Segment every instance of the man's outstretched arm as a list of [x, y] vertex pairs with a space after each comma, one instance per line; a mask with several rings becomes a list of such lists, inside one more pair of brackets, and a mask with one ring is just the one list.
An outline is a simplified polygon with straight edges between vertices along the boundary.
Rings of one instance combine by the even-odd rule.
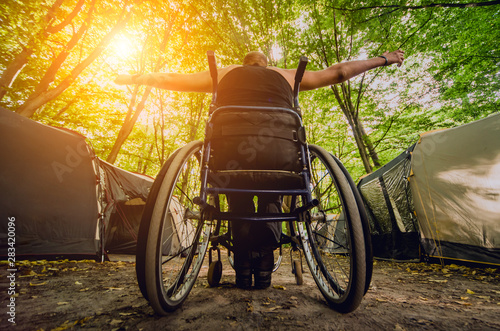
[[301, 90], [311, 90], [343, 82], [369, 70], [385, 65], [389, 65], [397, 63], [399, 67], [404, 59], [404, 52], [400, 50], [389, 52], [385, 52], [382, 57], [378, 57], [366, 60], [353, 61], [336, 64], [323, 70], [317, 71], [305, 71], [301, 85]]
[[190, 74], [164, 73], [154, 73], [138, 75], [120, 75], [115, 79], [115, 83], [120, 85], [133, 84], [146, 85], [163, 89], [175, 91], [190, 92], [205, 92], [210, 93], [212, 90], [212, 80], [208, 71], [207, 71]]
[[[168, 90], [184, 92], [199, 92], [212, 93], [212, 80], [209, 70], [190, 74], [166, 73], [154, 73], [138, 75], [119, 75], [114, 82], [119, 85], [137, 84], [141, 85], [145, 85]], [[235, 67], [235, 65], [218, 69], [218, 76], [219, 80], [229, 71]]]

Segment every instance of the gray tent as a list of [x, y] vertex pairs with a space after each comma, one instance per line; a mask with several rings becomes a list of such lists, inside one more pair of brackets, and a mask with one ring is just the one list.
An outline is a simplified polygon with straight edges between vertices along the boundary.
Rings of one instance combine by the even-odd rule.
[[495, 114], [485, 118], [459, 127], [422, 134], [418, 143], [380, 169], [361, 180], [358, 185], [369, 214], [374, 250], [374, 256], [395, 259], [408, 259], [426, 257], [467, 262], [494, 264], [500, 265], [500, 114]]
[[99, 165], [105, 181], [101, 181], [101, 186], [104, 196], [102, 200], [105, 229], [105, 248], [108, 253], [124, 253], [135, 254], [139, 227], [146, 200], [153, 182], [152, 177], [126, 171], [99, 159]]
[[[0, 222], [0, 250], [4, 256], [7, 251], [7, 239], [9, 234], [6, 219], [15, 219], [15, 243], [16, 255], [19, 259], [25, 256], [102, 256], [106, 251], [108, 242], [112, 244], [117, 232], [123, 230], [125, 223], [119, 213], [121, 206], [136, 205], [134, 213], [123, 212], [132, 228], [138, 228], [143, 206], [153, 180], [148, 177], [127, 172], [101, 161], [96, 157], [83, 136], [68, 130], [46, 126], [4, 109], [0, 109], [0, 152], [2, 156], [0, 164], [0, 218], [5, 221]], [[122, 245], [124, 241], [133, 241], [133, 231], [126, 231], [130, 234], [119, 240]]]
[[412, 165], [413, 175], [410, 182], [415, 208], [419, 223], [422, 248], [431, 257], [500, 264], [500, 112], [486, 118], [455, 128], [427, 133], [422, 135], [413, 152]]
[[400, 260], [413, 260], [419, 258], [419, 237], [417, 219], [414, 213], [413, 203], [409, 183], [411, 155], [414, 145], [394, 159], [376, 171], [362, 178], [358, 184], [358, 188], [363, 198], [369, 219], [374, 256], [381, 258]]

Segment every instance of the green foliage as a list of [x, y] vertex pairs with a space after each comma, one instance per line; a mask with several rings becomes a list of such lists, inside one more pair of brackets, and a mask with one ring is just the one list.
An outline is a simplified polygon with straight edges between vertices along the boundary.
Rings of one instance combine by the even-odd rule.
[[[406, 2], [371, 0], [355, 3], [343, 0], [306, 1], [302, 0], [199, 0], [147, 1], [131, 5], [125, 0], [96, 1], [88, 29], [60, 66], [50, 87], [57, 85], [92, 51], [118, 18], [120, 10], [125, 7], [133, 14], [126, 27], [111, 42], [101, 56], [85, 69], [64, 92], [38, 109], [32, 118], [47, 124], [73, 129], [87, 136], [100, 158], [107, 159], [130, 108], [134, 111], [146, 88], [120, 87], [112, 83], [118, 73], [177, 72], [194, 72], [208, 69], [206, 51], [215, 49], [220, 67], [240, 62], [249, 50], [259, 50], [268, 55], [271, 64], [285, 68], [295, 68], [301, 54], [309, 56], [309, 70], [321, 69], [338, 62], [377, 56], [387, 50], [404, 49], [407, 60], [402, 67], [378, 68], [345, 84], [346, 93], [339, 102], [350, 100], [355, 104], [360, 96], [357, 114], [383, 165], [418, 139], [419, 132], [455, 126], [481, 118], [499, 110], [500, 75], [499, 70], [500, 6], [459, 8], [443, 7], [424, 7], [429, 1], [410, 4], [421, 8], [409, 8]], [[67, 49], [68, 42], [88, 18], [91, 0], [87, 0], [68, 26], [49, 34], [46, 29], [62, 23], [76, 7], [79, 0], [64, 0], [49, 21], [46, 16], [56, 0], [10, 1], [0, 3], [0, 74], [4, 71], [25, 48], [33, 52], [0, 103], [1, 107], [16, 110], [32, 93], [56, 57]], [[116, 164], [128, 170], [155, 175], [170, 153], [193, 139], [202, 139], [210, 95], [178, 93], [153, 89], [132, 131], [121, 147]], [[324, 147], [342, 160], [355, 179], [365, 173], [351, 127], [331, 88], [301, 93], [301, 102], [309, 141]]]

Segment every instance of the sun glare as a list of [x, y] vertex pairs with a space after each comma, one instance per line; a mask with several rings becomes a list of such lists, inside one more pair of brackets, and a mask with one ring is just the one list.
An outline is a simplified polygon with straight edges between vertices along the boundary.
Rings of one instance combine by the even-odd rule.
[[274, 44], [271, 49], [271, 56], [274, 61], [278, 61], [283, 58], [283, 51], [279, 45], [275, 44]]
[[122, 58], [123, 59], [130, 58], [134, 55], [135, 51], [135, 49], [134, 45], [130, 39], [123, 35], [119, 35], [114, 38], [114, 39], [110, 45], [116, 57]]

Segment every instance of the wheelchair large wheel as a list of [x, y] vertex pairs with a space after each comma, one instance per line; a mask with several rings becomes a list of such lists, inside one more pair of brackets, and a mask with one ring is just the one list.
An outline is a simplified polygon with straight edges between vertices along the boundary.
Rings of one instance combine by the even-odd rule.
[[366, 270], [365, 244], [362, 221], [353, 191], [346, 177], [331, 155], [319, 146], [310, 145], [311, 181], [311, 193], [313, 198], [319, 200], [319, 205], [311, 210], [311, 219], [298, 224], [305, 257], [313, 277], [326, 300], [333, 309], [343, 313], [351, 312], [358, 307], [365, 293]]
[[144, 282], [147, 298], [157, 314], [164, 315], [176, 309], [183, 303], [194, 285], [208, 247], [211, 227], [193, 200], [200, 193], [200, 166], [202, 142], [192, 142], [179, 150], [171, 162], [160, 185], [150, 221], [145, 249]]
[[345, 175], [354, 194], [360, 215], [363, 228], [365, 243], [366, 272], [365, 289], [364, 293], [366, 294], [370, 286], [372, 278], [373, 272], [373, 249], [372, 245], [370, 227], [367, 213], [361, 196], [355, 184], [347, 170], [340, 161], [339, 159], [332, 155], [337, 164]]
[[158, 174], [150, 190], [142, 216], [138, 234], [136, 253], [136, 276], [140, 290], [145, 299], [148, 300], [145, 279], [146, 257], [146, 247], [148, 240], [148, 236], [153, 210], [155, 206], [158, 195], [158, 193], [166, 173], [179, 150], [176, 150], [167, 160]]

